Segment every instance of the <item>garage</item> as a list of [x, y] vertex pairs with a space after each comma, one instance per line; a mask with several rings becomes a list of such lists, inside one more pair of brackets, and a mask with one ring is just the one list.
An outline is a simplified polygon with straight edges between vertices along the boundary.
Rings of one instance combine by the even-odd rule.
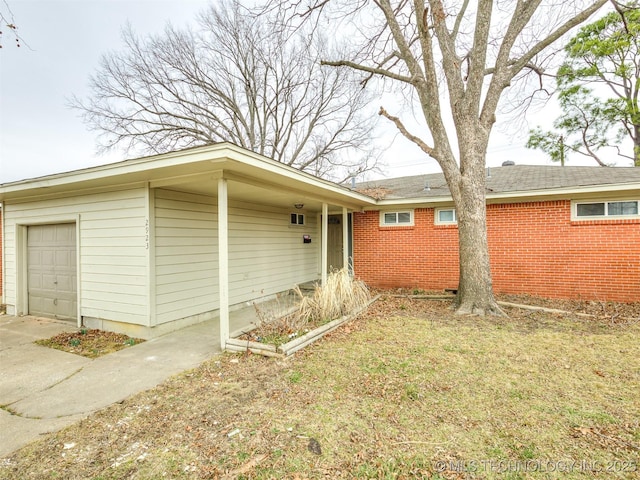
[[77, 316], [77, 276], [76, 253], [76, 227], [75, 223], [29, 226], [27, 230], [27, 240], [28, 304], [28, 313], [32, 315], [67, 320], [75, 320]]

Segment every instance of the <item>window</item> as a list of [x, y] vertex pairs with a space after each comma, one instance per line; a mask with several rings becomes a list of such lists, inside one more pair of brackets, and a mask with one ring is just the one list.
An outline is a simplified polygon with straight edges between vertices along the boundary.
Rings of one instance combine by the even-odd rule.
[[451, 208], [444, 208], [440, 209], [436, 209], [435, 214], [435, 223], [445, 225], [452, 225], [457, 224], [457, 217], [455, 209]]
[[612, 216], [617, 215], [638, 215], [638, 201], [624, 201], [622, 202], [608, 202], [608, 215]]
[[621, 201], [599, 202], [587, 202], [575, 203], [574, 216], [579, 219], [586, 219], [596, 217], [606, 217], [633, 216], [637, 217], [639, 213], [639, 208], [638, 201], [634, 200], [632, 201]]
[[304, 214], [292, 213], [291, 212], [290, 219], [290, 224], [293, 225], [304, 225]]
[[399, 212], [381, 212], [380, 222], [382, 226], [413, 226], [413, 211], [401, 211]]

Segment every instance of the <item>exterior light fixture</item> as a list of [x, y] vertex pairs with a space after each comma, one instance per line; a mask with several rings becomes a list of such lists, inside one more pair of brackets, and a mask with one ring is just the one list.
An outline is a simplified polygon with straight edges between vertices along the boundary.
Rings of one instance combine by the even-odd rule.
[[305, 206], [304, 205], [303, 203], [298, 203], [294, 204], [294, 206], [296, 209], [301, 209]]

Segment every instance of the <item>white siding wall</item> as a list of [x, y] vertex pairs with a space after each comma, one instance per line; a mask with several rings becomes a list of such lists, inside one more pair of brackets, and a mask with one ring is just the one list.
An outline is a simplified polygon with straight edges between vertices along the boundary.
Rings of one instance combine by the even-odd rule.
[[[10, 313], [15, 313], [17, 268], [16, 251], [16, 225], [70, 221], [80, 217], [79, 262], [81, 315], [141, 325], [160, 324], [218, 309], [217, 202], [215, 197], [187, 194], [164, 190], [152, 190], [155, 217], [149, 220], [146, 187], [135, 189], [34, 202], [5, 205], [6, 300]], [[318, 232], [317, 215], [306, 212], [306, 226], [290, 226], [290, 210], [235, 201], [231, 198], [229, 216], [230, 304], [237, 304], [290, 289], [296, 284], [316, 279], [318, 274], [320, 236]], [[155, 322], [150, 320], [149, 293], [155, 292]], [[303, 244], [303, 234], [311, 235], [313, 243]], [[148, 284], [148, 274], [155, 271], [154, 286]], [[154, 266], [148, 264], [149, 247], [153, 256]], [[150, 241], [148, 234], [156, 236]]]
[[[219, 308], [217, 237], [217, 198], [158, 189], [155, 193], [155, 204], [156, 312], [158, 324], [208, 312]], [[230, 303], [234, 305], [290, 289], [297, 283], [317, 279], [319, 239], [317, 232], [317, 219], [315, 214], [306, 216], [307, 226], [289, 226], [291, 211], [230, 200], [229, 221]], [[312, 235], [313, 243], [303, 244], [302, 234]]]
[[158, 324], [214, 310], [219, 308], [218, 288], [217, 225], [217, 208], [212, 197], [174, 192], [166, 190], [155, 190], [155, 210], [156, 300], [156, 320]]
[[[229, 292], [231, 305], [291, 289], [296, 283], [302, 283], [316, 279], [318, 274], [319, 237], [316, 214], [305, 213], [305, 226], [290, 226], [290, 211], [273, 207], [243, 203], [231, 200], [229, 210], [229, 247], [230, 279]], [[311, 235], [313, 243], [303, 244], [303, 234]]]
[[79, 273], [80, 277], [81, 315], [98, 318], [144, 325], [148, 323], [147, 250], [145, 229], [146, 217], [146, 188], [141, 188], [89, 195], [81, 195], [60, 199], [15, 204], [5, 203], [6, 251], [6, 302], [15, 312], [16, 298], [17, 258], [16, 241], [17, 225], [52, 223], [80, 219], [80, 234], [77, 240], [80, 253]]

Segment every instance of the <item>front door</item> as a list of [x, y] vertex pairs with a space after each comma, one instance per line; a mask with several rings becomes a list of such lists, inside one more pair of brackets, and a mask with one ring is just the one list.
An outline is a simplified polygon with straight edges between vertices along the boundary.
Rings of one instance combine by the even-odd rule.
[[341, 269], [343, 266], [343, 236], [342, 215], [328, 215], [328, 228], [327, 235], [328, 239], [327, 252], [327, 256], [329, 272], [336, 269]]

